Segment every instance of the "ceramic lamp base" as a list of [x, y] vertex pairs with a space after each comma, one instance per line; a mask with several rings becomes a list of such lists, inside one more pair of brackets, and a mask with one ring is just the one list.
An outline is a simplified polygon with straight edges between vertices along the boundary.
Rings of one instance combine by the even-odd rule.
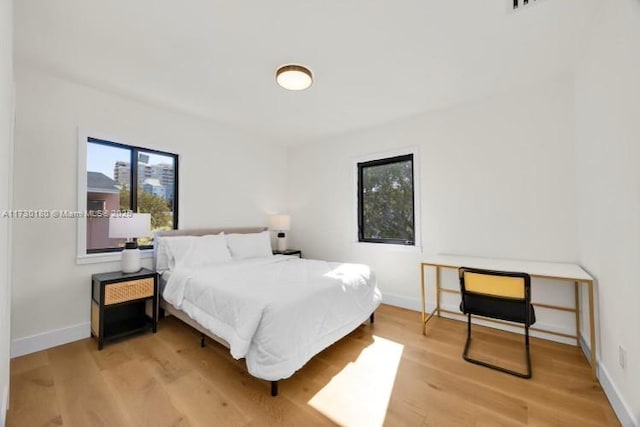
[[141, 265], [140, 250], [137, 248], [133, 249], [124, 249], [122, 252], [122, 256], [121, 260], [122, 264], [122, 272], [127, 273], [133, 273], [137, 272], [141, 270]]
[[285, 233], [281, 232], [277, 234], [277, 250], [281, 252], [285, 251], [287, 249], [287, 245]]

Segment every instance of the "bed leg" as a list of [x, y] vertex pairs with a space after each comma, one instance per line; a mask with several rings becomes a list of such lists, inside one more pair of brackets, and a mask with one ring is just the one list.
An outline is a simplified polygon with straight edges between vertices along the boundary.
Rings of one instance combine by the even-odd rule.
[[375, 320], [375, 313], [372, 313], [370, 316], [370, 323], [373, 324]]
[[271, 381], [271, 396], [275, 396], [274, 397], [278, 395], [278, 381]]
[[159, 308], [158, 312], [158, 316], [160, 320], [161, 319], [165, 318], [165, 310], [163, 308]]
[[203, 334], [201, 334], [200, 344], [201, 348], [204, 348], [205, 346], [205, 335]]

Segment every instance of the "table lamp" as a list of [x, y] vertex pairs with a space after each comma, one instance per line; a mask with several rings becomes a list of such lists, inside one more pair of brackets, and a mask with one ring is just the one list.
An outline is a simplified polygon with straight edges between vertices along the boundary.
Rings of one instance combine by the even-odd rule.
[[129, 217], [119, 217], [111, 216], [109, 219], [109, 238], [126, 238], [125, 248], [122, 252], [122, 256], [121, 260], [123, 273], [133, 273], [141, 270], [140, 250], [138, 248], [137, 241], [133, 240], [135, 238], [148, 236], [150, 234], [151, 222], [151, 215], [147, 213], [136, 213]]
[[274, 215], [269, 215], [268, 221], [269, 229], [277, 232], [277, 250], [281, 252], [285, 251], [287, 247], [286, 242], [286, 238], [285, 231], [288, 231], [290, 228], [290, 216], [282, 214], [278, 214]]

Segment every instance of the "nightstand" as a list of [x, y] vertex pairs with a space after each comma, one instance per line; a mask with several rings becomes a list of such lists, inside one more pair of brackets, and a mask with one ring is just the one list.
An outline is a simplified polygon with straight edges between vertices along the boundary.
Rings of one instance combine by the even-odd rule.
[[300, 259], [302, 256], [301, 250], [291, 249], [287, 249], [283, 251], [274, 250], [271, 252], [275, 255], [298, 255]]
[[[153, 271], [144, 268], [138, 272], [134, 273], [112, 272], [92, 275], [91, 328], [92, 335], [98, 338], [98, 350], [102, 349], [106, 341], [113, 340], [135, 333], [151, 330], [155, 333], [157, 329], [158, 297], [158, 285], [157, 274]], [[151, 302], [151, 316], [147, 315], [146, 305]]]

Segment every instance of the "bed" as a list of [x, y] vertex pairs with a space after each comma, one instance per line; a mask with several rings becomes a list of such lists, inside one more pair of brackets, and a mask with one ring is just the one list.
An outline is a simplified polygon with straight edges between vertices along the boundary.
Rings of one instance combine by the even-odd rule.
[[314, 356], [351, 332], [368, 319], [374, 320], [373, 314], [381, 301], [381, 294], [377, 287], [375, 275], [367, 265], [338, 263], [271, 254], [270, 233], [263, 228], [235, 228], [161, 231], [156, 233], [154, 249], [154, 266], [160, 275], [161, 291], [160, 309], [176, 317], [202, 333], [201, 346], [207, 336], [227, 347], [235, 359], [245, 358], [248, 372], [255, 377], [271, 382], [271, 395], [276, 396], [278, 392], [278, 381], [290, 377]]

